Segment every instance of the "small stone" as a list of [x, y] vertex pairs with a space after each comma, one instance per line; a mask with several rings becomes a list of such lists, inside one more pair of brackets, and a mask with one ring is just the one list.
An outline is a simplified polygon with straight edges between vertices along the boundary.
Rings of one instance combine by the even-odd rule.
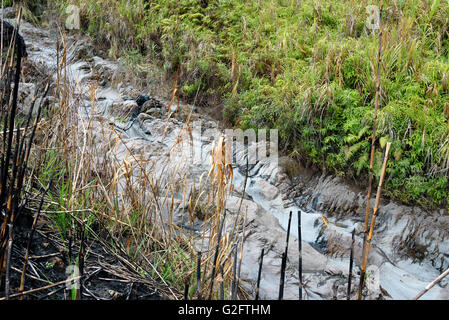
[[262, 179], [258, 179], [256, 182], [259, 195], [263, 197], [265, 199], [269, 201], [273, 200], [277, 197], [279, 193], [279, 189], [272, 185], [268, 182], [267, 181]]
[[150, 100], [150, 97], [148, 95], [144, 94], [139, 94], [135, 100], [138, 106], [140, 107], [144, 105], [144, 103]]
[[137, 116], [139, 113], [139, 108], [137, 104], [134, 100], [124, 100], [126, 101], [114, 103], [110, 107], [110, 111], [112, 115], [116, 117], [120, 117], [124, 119], [126, 119], [130, 117]]
[[163, 109], [159, 108], [152, 108], [147, 111], [146, 110], [146, 114], [150, 115], [154, 117], [160, 118], [163, 114]]
[[164, 106], [159, 100], [153, 97], [150, 97], [148, 100], [143, 103], [142, 108], [143, 111], [153, 108], [163, 108]]
[[116, 300], [122, 297], [123, 295], [123, 294], [114, 290], [108, 290], [109, 295], [111, 296], [113, 300]]
[[59, 257], [53, 257], [50, 261], [50, 262], [55, 270], [60, 272], [64, 271], [65, 267], [63, 260]]

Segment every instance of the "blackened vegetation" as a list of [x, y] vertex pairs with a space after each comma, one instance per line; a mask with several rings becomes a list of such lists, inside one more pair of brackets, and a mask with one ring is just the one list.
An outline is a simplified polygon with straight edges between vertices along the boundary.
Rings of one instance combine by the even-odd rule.
[[285, 284], [285, 272], [287, 261], [289, 237], [290, 233], [291, 220], [292, 216], [292, 212], [290, 210], [288, 225], [286, 243], [285, 251], [282, 256], [281, 270], [280, 283], [279, 296], [279, 300], [283, 299], [284, 288]]
[[350, 255], [349, 273], [348, 280], [347, 296], [347, 300], [350, 300], [351, 294], [351, 286], [353, 267], [353, 261], [354, 245], [355, 227], [352, 232], [351, 242]]
[[262, 249], [259, 261], [259, 266], [257, 282], [256, 293], [255, 300], [259, 300], [259, 296], [260, 286], [261, 277], [263, 262], [264, 252], [264, 248], [262, 248]]
[[[38, 108], [37, 115], [32, 124], [32, 116], [35, 105], [36, 99], [34, 98], [30, 109], [27, 118], [19, 120], [17, 116], [18, 94], [21, 71], [22, 58], [27, 56], [24, 40], [18, 33], [18, 27], [14, 27], [2, 20], [4, 45], [9, 48], [6, 53], [5, 68], [2, 67], [1, 81], [2, 87], [2, 93], [0, 116], [1, 135], [0, 142], [1, 146], [0, 165], [0, 219], [1, 223], [0, 232], [0, 287], [4, 288], [6, 299], [9, 295], [10, 280], [11, 254], [15, 231], [20, 223], [24, 221], [30, 221], [25, 216], [30, 214], [24, 208], [26, 201], [23, 188], [25, 178], [27, 171], [27, 165], [33, 140], [36, 132], [41, 112], [41, 104]], [[48, 84], [43, 94], [44, 98], [48, 92]], [[16, 24], [20, 26], [21, 11], [19, 17]], [[8, 39], [10, 43], [6, 46]]]

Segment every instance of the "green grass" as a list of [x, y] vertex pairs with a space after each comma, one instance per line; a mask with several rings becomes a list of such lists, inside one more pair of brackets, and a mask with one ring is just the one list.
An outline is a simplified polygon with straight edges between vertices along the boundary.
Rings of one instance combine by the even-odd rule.
[[[135, 57], [161, 65], [169, 75], [180, 69], [181, 93], [186, 100], [193, 100], [198, 91], [201, 104], [223, 103], [225, 120], [233, 125], [245, 128], [278, 128], [283, 149], [339, 175], [362, 181], [367, 180], [375, 87], [377, 36], [364, 27], [367, 17], [366, 6], [377, 1], [297, 0], [267, 1], [219, 0], [101, 1], [77, 0], [82, 12], [83, 27], [100, 43], [107, 43], [112, 57]], [[406, 203], [418, 203], [429, 207], [446, 206], [449, 193], [448, 174], [449, 148], [445, 142], [448, 137], [449, 94], [448, 27], [449, 5], [447, 1], [391, 1], [384, 1], [386, 32], [381, 74], [382, 91], [377, 138], [392, 142], [393, 159], [388, 165], [385, 194]], [[375, 170], [378, 177], [382, 159], [382, 149], [378, 141]]]

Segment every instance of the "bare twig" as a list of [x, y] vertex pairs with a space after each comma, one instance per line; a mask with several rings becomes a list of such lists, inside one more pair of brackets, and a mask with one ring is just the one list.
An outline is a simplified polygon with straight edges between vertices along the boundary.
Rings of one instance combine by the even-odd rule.
[[421, 297], [427, 292], [434, 286], [440, 282], [448, 275], [449, 275], [449, 268], [445, 271], [439, 276], [431, 282], [420, 292], [413, 298], [413, 300], [417, 300]]

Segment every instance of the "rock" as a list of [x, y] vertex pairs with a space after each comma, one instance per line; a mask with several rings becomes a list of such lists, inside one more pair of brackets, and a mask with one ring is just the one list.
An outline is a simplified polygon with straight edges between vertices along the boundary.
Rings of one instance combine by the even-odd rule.
[[150, 121], [146, 120], [147, 121], [140, 122], [140, 127], [145, 134], [147, 135], [151, 135], [151, 126]]
[[40, 97], [41, 98], [36, 99], [35, 105], [33, 111], [33, 115], [35, 115], [37, 114], [39, 105], [42, 104], [42, 110], [44, 110], [52, 107], [55, 102], [55, 98], [53, 96], [49, 96], [44, 98]]
[[125, 100], [127, 101], [115, 102], [117, 103], [112, 103], [109, 108], [109, 113], [115, 117], [120, 119], [123, 120], [129, 119], [138, 115], [139, 113], [139, 108], [137, 104], [134, 100]]
[[[123, 83], [119, 83], [117, 87], [117, 89], [122, 96], [126, 96], [130, 97], [137, 96], [139, 93], [137, 89], [130, 85], [126, 86], [123, 85]], [[130, 99], [132, 99], [131, 97]]]
[[65, 266], [63, 260], [59, 257], [53, 257], [50, 261], [50, 262], [53, 266], [54, 269], [60, 272], [63, 272], [65, 270]]
[[142, 111], [148, 113], [147, 110], [154, 108], [164, 109], [164, 105], [157, 99], [153, 97], [149, 97], [149, 99], [143, 103], [142, 107]]
[[140, 107], [144, 105], [144, 103], [150, 100], [150, 97], [148, 95], [144, 94], [139, 94], [135, 100], [138, 106]]
[[257, 189], [260, 196], [269, 201], [272, 200], [278, 196], [279, 192], [278, 188], [270, 184], [270, 183], [263, 179], [256, 179], [256, 184], [255, 188]]
[[[36, 85], [33, 83], [25, 83], [21, 82], [20, 84], [19, 82], [18, 101], [18, 107], [19, 111], [25, 115], [27, 115], [29, 112], [36, 89]], [[13, 90], [14, 85], [12, 85], [10, 90]], [[35, 111], [37, 108], [35, 104], [35, 106]]]
[[123, 295], [124, 294], [114, 290], [108, 290], [108, 293], [113, 300], [117, 300], [121, 298]]
[[[8, 47], [12, 40], [14, 35], [14, 26], [5, 20], [2, 21], [2, 26], [3, 34], [2, 39], [3, 41], [2, 48], [8, 48]], [[21, 53], [21, 56], [25, 58], [29, 56], [27, 52], [25, 43], [20, 31], [19, 30], [18, 38], [17, 36], [18, 40], [16, 43], [16, 50]]]
[[164, 114], [165, 113], [163, 109], [161, 108], [152, 108], [148, 110], [147, 109], [146, 114], [147, 114], [157, 118], [161, 118]]
[[289, 178], [288, 178], [287, 174], [280, 172], [278, 172], [274, 177], [274, 184], [277, 186], [281, 185], [282, 183], [289, 182]]
[[93, 64], [92, 68], [95, 76], [99, 76], [102, 82], [101, 85], [106, 86], [110, 84], [115, 87], [119, 81], [119, 75], [125, 72], [124, 68], [117, 63], [105, 60], [100, 57], [96, 56], [93, 59]]
[[0, 9], [0, 15], [3, 14], [4, 18], [7, 19], [14, 19], [16, 15], [16, 9], [13, 7], [6, 7], [2, 9]]
[[284, 193], [288, 192], [289, 188], [290, 190], [290, 185], [284, 182], [282, 183], [281, 184], [277, 186], [280, 191], [280, 192]]
[[147, 120], [153, 120], [154, 118], [154, 117], [146, 113], [140, 113], [138, 116], [138, 121], [141, 123], [145, 122]]
[[82, 40], [77, 41], [71, 48], [68, 53], [68, 59], [73, 62], [81, 60], [84, 61], [91, 61], [95, 60], [93, 59], [94, 53], [93, 55], [94, 50], [92, 45], [86, 41], [82, 39]]

